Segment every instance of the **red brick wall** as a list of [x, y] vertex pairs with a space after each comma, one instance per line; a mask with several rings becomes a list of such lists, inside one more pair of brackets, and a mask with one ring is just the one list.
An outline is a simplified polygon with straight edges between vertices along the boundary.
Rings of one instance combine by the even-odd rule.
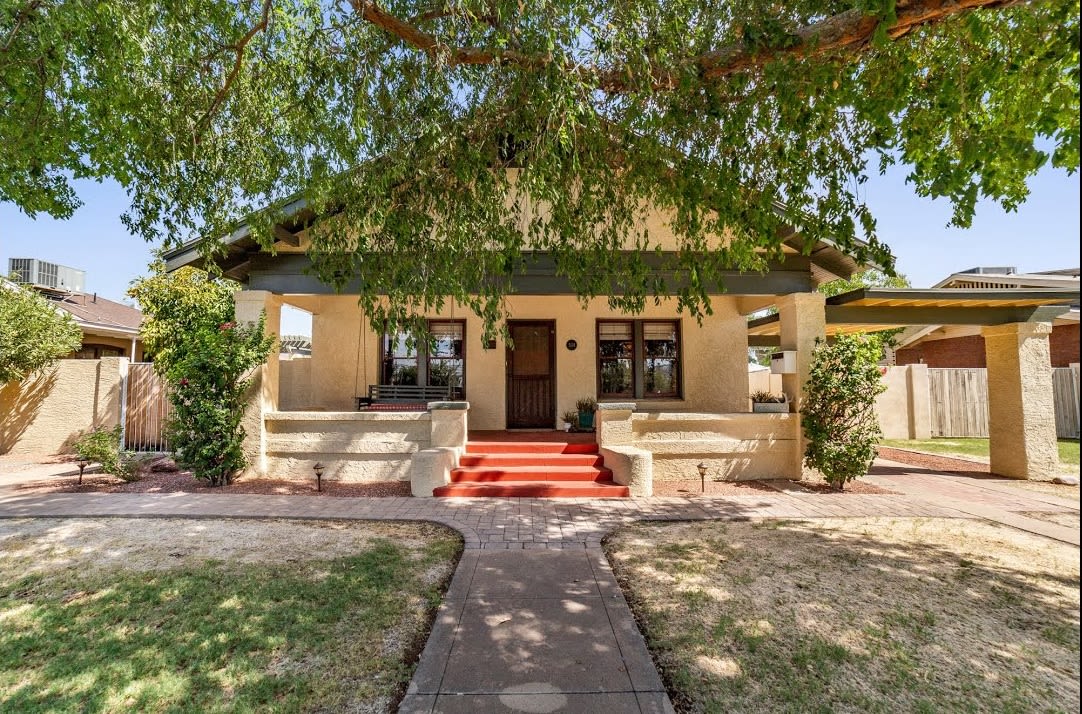
[[1050, 340], [1050, 347], [1052, 367], [1067, 367], [1072, 363], [1080, 362], [1080, 325], [1075, 323], [1070, 325], [1054, 325]]
[[[900, 366], [922, 362], [932, 368], [963, 368], [986, 367], [984, 340], [981, 335], [974, 335], [947, 339], [927, 341], [914, 346], [898, 350], [896, 354], [896, 364]], [[1067, 367], [1073, 362], [1079, 362], [1080, 349], [1079, 342], [1080, 334], [1079, 325], [1054, 325], [1050, 340], [1051, 363], [1053, 367]]]

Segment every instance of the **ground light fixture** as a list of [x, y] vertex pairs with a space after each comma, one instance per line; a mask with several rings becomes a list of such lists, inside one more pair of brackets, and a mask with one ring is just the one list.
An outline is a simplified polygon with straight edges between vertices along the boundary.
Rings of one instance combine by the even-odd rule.
[[322, 491], [321, 480], [326, 467], [322, 462], [316, 462], [313, 468], [317, 481], [317, 491]]
[[77, 463], [79, 470], [78, 484], [82, 485], [83, 476], [85, 469], [89, 464], [89, 460], [81, 457]]
[[701, 489], [702, 493], [705, 493], [705, 478], [707, 473], [708, 467], [704, 462], [700, 462], [697, 467], [698, 472], [700, 476], [701, 482]]

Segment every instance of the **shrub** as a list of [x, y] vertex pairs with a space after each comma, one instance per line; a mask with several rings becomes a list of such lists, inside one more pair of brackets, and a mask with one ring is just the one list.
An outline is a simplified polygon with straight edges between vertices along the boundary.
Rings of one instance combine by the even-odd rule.
[[800, 408], [803, 428], [808, 442], [804, 457], [804, 464], [820, 471], [828, 482], [840, 491], [848, 481], [865, 474], [876, 454], [875, 448], [881, 435], [874, 409], [875, 397], [884, 390], [878, 365], [881, 342], [861, 335], [840, 336], [832, 343], [817, 341], [810, 374]]
[[577, 411], [580, 413], [592, 413], [596, 410], [597, 402], [591, 397], [585, 397], [577, 400], [576, 405]]
[[244, 376], [264, 362], [273, 345], [273, 338], [264, 336], [264, 324], [262, 319], [253, 326], [239, 326], [232, 322], [223, 323], [215, 329], [199, 329], [183, 338], [183, 345], [174, 348], [174, 357], [165, 367], [165, 375], [172, 388], [170, 395], [173, 411], [168, 430], [178, 464], [214, 485], [227, 485], [247, 463], [242, 447], [246, 433], [241, 424], [247, 402], [246, 393], [252, 382]]
[[74, 444], [74, 449], [79, 458], [99, 463], [103, 472], [117, 476], [125, 481], [131, 482], [140, 479], [138, 463], [132, 452], [122, 451], [120, 447], [122, 427], [118, 425], [111, 429], [98, 428], [82, 435]]

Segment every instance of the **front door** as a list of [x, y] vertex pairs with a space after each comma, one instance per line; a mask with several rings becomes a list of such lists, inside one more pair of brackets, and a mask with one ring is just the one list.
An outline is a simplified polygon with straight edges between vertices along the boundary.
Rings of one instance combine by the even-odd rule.
[[552, 429], [555, 424], [555, 323], [551, 321], [509, 321], [508, 326], [512, 346], [507, 347], [507, 428], [537, 428]]

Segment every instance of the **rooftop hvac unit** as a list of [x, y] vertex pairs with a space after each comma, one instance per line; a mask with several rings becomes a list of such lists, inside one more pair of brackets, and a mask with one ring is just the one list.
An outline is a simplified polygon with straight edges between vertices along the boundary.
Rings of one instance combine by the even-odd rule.
[[9, 272], [17, 282], [59, 290], [83, 292], [85, 284], [85, 271], [80, 270], [32, 258], [10, 258], [9, 263]]

